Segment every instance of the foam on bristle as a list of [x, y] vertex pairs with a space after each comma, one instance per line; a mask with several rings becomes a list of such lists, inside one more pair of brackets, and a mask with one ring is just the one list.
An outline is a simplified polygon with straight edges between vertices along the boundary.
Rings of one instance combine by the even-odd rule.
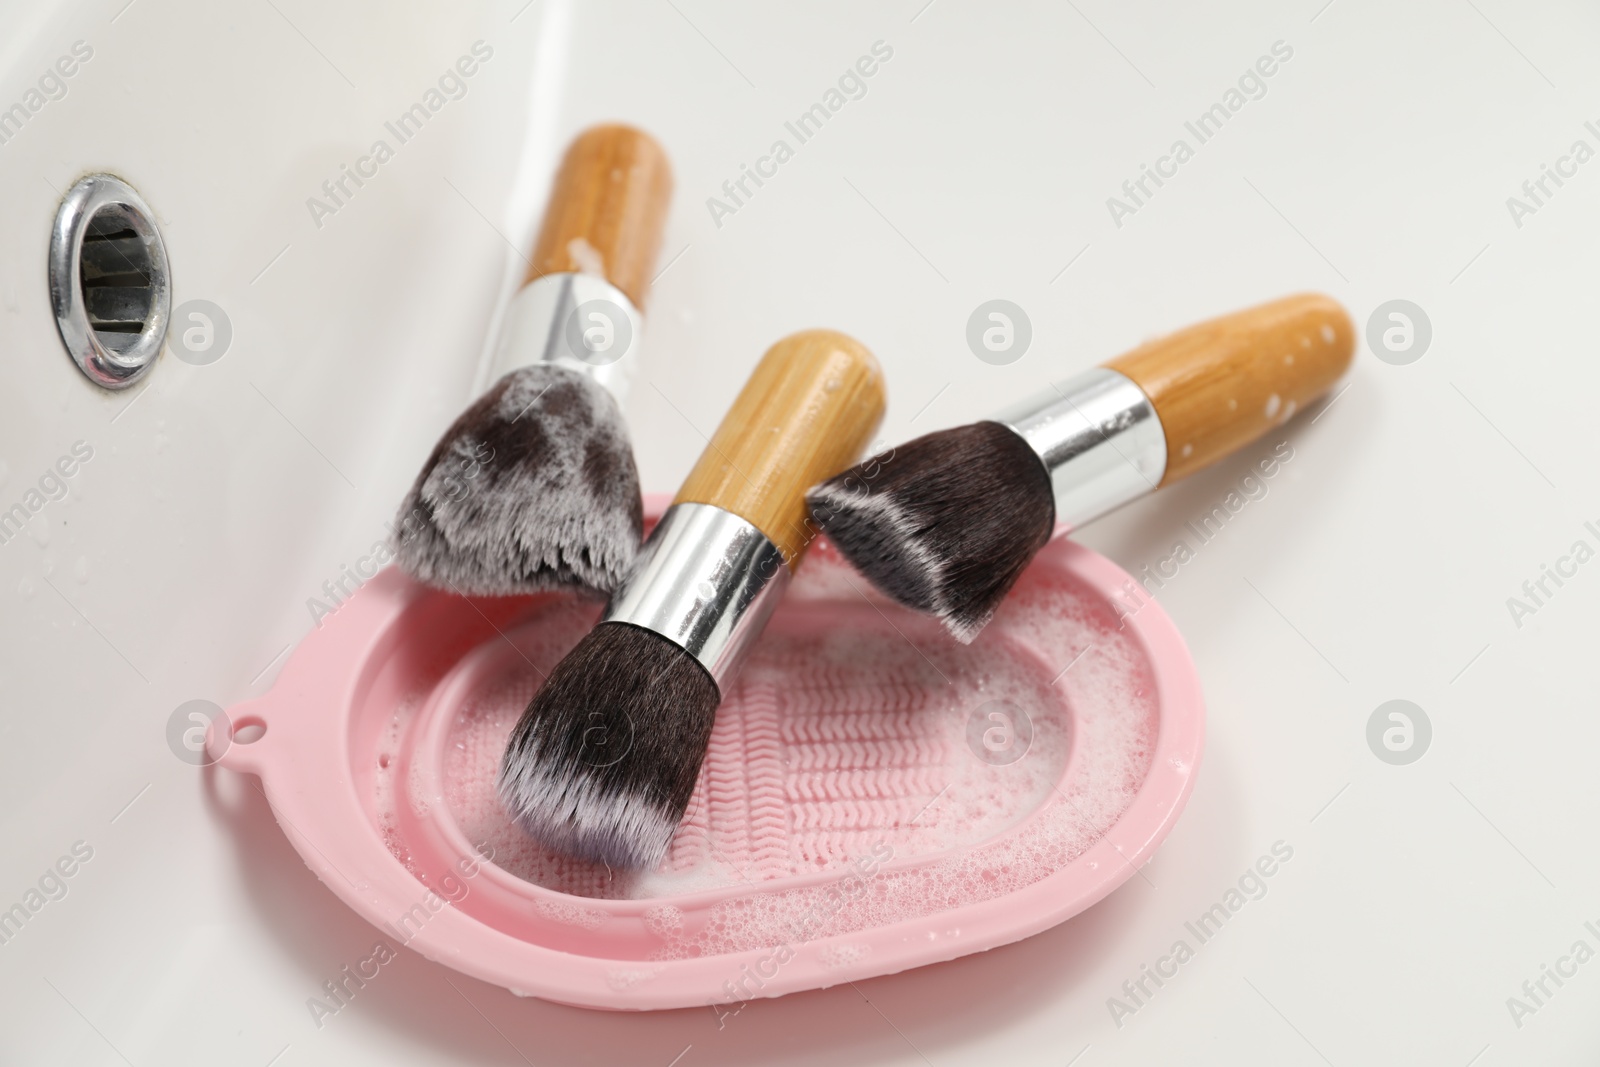
[[[679, 907], [663, 901], [644, 916], [659, 960], [705, 956], [851, 933], [1009, 894], [1049, 876], [1095, 845], [1126, 808], [1147, 774], [1156, 736], [1156, 694], [1145, 654], [1104, 598], [1048, 565], [1029, 569], [975, 645], [951, 643], [934, 622], [876, 598], [864, 601], [862, 583], [825, 540], [816, 545], [719, 712], [695, 793], [665, 861], [656, 870], [632, 876], [550, 852], [510, 825], [495, 794], [495, 777], [506, 738], [540, 679], [521, 655], [513, 655], [455, 711], [445, 750], [445, 805], [469, 841], [491, 845], [495, 864], [524, 879], [578, 897], [656, 899], [722, 887], [748, 886], [688, 923]], [[1007, 700], [1029, 711], [1034, 730], [1033, 748], [1017, 763], [1002, 766], [977, 759], [967, 741], [971, 714], [991, 700]], [[555, 596], [507, 635], [532, 661], [548, 665], [573, 645], [594, 616], [592, 607]], [[852, 874], [859, 861], [889, 848], [894, 857], [868, 875]], [[594, 917], [575, 901], [570, 912], [545, 917], [581, 928]], [[398, 733], [380, 742], [378, 760], [393, 766]], [[380, 820], [396, 801], [394, 789], [379, 784]], [[785, 880], [818, 873], [822, 884], [784, 888]], [[849, 964], [849, 947], [835, 946], [830, 964]], [[392, 849], [403, 858], [404, 842], [386, 833]]]
[[610, 592], [630, 566], [641, 541], [642, 509], [636, 464], [616, 398], [587, 374], [552, 364], [534, 364], [506, 373], [445, 431], [397, 512], [393, 541], [400, 567], [421, 582], [465, 595], [511, 595], [554, 589], [584, 588], [602, 594]]

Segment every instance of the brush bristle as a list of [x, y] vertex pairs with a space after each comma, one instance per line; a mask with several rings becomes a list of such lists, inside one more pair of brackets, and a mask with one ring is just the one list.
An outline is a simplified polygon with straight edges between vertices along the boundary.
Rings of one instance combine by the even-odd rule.
[[603, 623], [590, 632], [552, 671], [513, 729], [496, 783], [504, 807], [525, 832], [547, 846], [576, 857], [630, 869], [650, 869], [660, 863], [683, 816], [703, 762], [720, 697], [718, 687], [703, 666], [684, 649], [652, 631], [624, 623]]
[[471, 595], [508, 595], [575, 586], [608, 595], [631, 565], [642, 538], [642, 502], [634, 457], [618, 405], [609, 392], [581, 372], [547, 364], [536, 364], [508, 373], [457, 419], [441, 438], [400, 508], [394, 538], [399, 566], [421, 582]]
[[867, 460], [812, 489], [808, 497], [813, 517], [851, 563], [884, 593], [909, 608], [938, 616], [957, 639], [968, 644], [989, 620], [1027, 564], [1052, 535], [1055, 511], [1051, 481], [1040, 458], [1018, 434], [998, 422], [982, 422], [929, 434]]

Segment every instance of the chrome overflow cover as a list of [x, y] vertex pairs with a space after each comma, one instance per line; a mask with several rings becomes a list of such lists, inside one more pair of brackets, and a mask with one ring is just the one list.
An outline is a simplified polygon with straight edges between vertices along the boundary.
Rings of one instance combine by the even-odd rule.
[[115, 176], [98, 173], [79, 180], [63, 199], [55, 220], [49, 252], [49, 288], [58, 329], [69, 355], [91, 381], [113, 391], [131, 386], [151, 368], [164, 343], [170, 316], [171, 286], [167, 254], [152, 212], [136, 191]]

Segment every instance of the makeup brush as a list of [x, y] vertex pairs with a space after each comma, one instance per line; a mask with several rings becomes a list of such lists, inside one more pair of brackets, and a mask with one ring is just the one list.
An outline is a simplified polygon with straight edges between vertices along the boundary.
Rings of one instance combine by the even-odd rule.
[[929, 434], [870, 459], [812, 489], [808, 496], [816, 521], [849, 561], [886, 595], [907, 607], [939, 617], [958, 640], [968, 644], [982, 629], [1033, 556], [1048, 542], [1058, 520], [1073, 529], [1157, 487], [1168, 485], [1234, 452], [1307, 407], [1343, 374], [1353, 355], [1353, 328], [1344, 308], [1327, 296], [1303, 293], [1211, 320], [1147, 343], [991, 420]]
[[661, 861], [690, 799], [723, 693], [776, 605], [815, 532], [804, 501], [804, 489], [855, 461], [881, 420], [885, 401], [882, 374], [872, 354], [847, 335], [816, 329], [786, 337], [766, 352], [605, 610], [598, 625], [553, 669], [512, 731], [497, 782], [506, 811], [534, 838], [568, 854], [626, 868], [650, 868]]
[[621, 408], [638, 344], [642, 304], [658, 249], [672, 183], [666, 154], [650, 136], [624, 125], [589, 128], [571, 144], [556, 179], [526, 280], [509, 305], [496, 357], [494, 384], [445, 431], [401, 505], [394, 532], [399, 565], [419, 581], [465, 594], [508, 595], [568, 586], [608, 594], [632, 561], [642, 536], [642, 506], [637, 471]]

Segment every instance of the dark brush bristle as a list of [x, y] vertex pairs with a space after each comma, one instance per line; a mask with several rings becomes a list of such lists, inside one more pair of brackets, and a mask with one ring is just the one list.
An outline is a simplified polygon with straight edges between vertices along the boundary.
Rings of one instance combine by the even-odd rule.
[[1018, 434], [1000, 423], [982, 422], [932, 433], [867, 460], [812, 489], [807, 498], [815, 520], [857, 569], [886, 594], [907, 607], [938, 616], [957, 639], [968, 644], [988, 621], [1027, 564], [1052, 535], [1055, 510], [1051, 481], [1040, 458]]
[[688, 804], [705, 755], [721, 692], [705, 668], [682, 648], [654, 632], [625, 623], [601, 623], [556, 665], [513, 729], [496, 783], [504, 808], [529, 835], [548, 846], [574, 856], [628, 869], [653, 868], [662, 860]]
[[583, 587], [604, 595], [613, 589], [632, 562], [642, 538], [642, 502], [635, 460], [618, 405], [609, 392], [581, 372], [547, 364], [535, 364], [506, 374], [456, 420], [440, 440], [401, 506], [394, 535], [399, 566], [424, 583], [472, 595], [508, 595], [558, 588]]

